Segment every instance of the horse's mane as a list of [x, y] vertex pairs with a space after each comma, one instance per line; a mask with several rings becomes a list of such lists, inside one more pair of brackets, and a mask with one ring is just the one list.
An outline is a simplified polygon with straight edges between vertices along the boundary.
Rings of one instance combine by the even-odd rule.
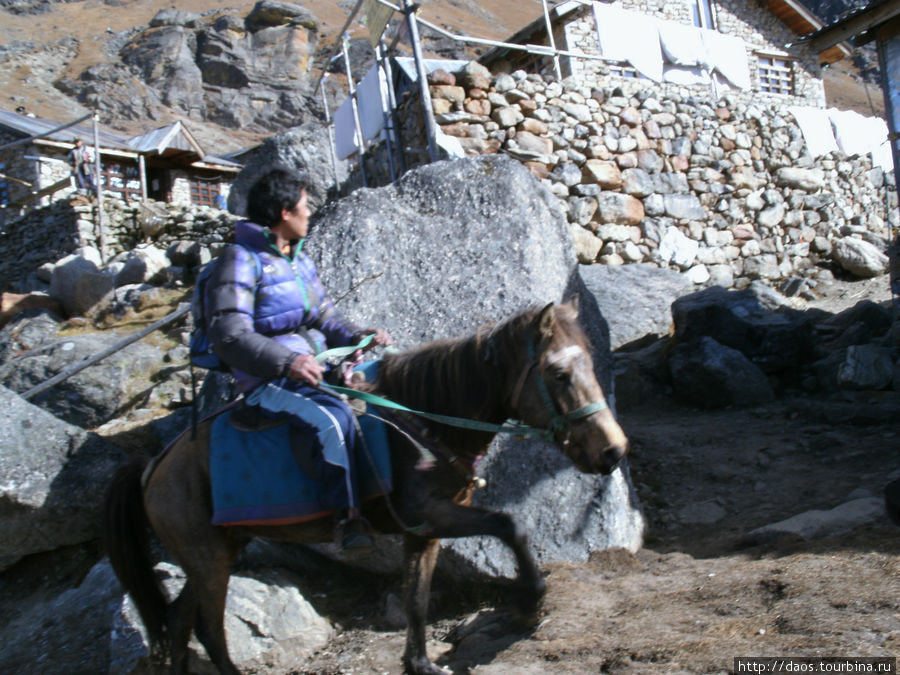
[[[498, 412], [490, 409], [499, 403], [496, 399], [503, 384], [504, 366], [516, 353], [516, 348], [521, 349], [523, 331], [534, 319], [537, 310], [528, 310], [496, 326], [483, 326], [475, 334], [462, 338], [436, 340], [403, 352], [386, 356], [380, 369], [376, 388], [390, 397], [420, 409], [454, 415], [492, 416]], [[518, 345], [513, 336], [519, 336]]]

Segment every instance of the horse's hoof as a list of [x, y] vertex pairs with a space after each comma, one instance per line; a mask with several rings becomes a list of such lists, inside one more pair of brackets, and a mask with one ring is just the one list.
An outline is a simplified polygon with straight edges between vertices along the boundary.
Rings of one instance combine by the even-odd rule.
[[438, 666], [430, 661], [426, 658], [422, 658], [414, 661], [405, 661], [405, 672], [411, 675], [452, 675], [452, 670]]

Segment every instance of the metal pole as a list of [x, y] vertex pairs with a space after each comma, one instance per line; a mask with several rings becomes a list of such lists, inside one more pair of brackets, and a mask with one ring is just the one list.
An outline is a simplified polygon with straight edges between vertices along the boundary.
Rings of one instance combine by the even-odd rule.
[[[338, 174], [334, 135], [334, 131], [329, 108], [326, 92], [324, 87], [322, 87], [322, 95], [326, 121], [326, 125], [328, 130], [330, 153], [331, 157], [335, 188], [339, 190], [340, 187]], [[322, 81], [328, 79], [327, 71]]]
[[43, 138], [76, 125], [92, 117], [92, 114], [88, 114], [84, 116], [66, 124], [55, 127], [52, 129], [45, 132], [14, 141], [0, 146], [0, 151], [4, 151], [24, 144], [30, 143], [31, 141]]
[[[313, 95], [317, 92], [319, 87], [327, 74], [327, 69], [332, 60], [340, 49], [339, 46], [340, 42], [336, 41], [335, 45], [325, 61], [325, 65], [314, 90]], [[363, 4], [364, 0], [358, 0], [355, 6], [347, 18], [344, 25], [337, 34], [341, 40], [347, 29]]]
[[423, 60], [420, 41], [415, 14], [415, 7], [407, 0], [402, 0], [402, 8], [407, 20], [413, 54], [418, 76], [425, 123], [429, 157], [431, 162], [437, 161], [438, 156], [436, 142], [436, 127], [428, 82]]
[[384, 75], [382, 69], [384, 59], [381, 41], [375, 45], [376, 67], [376, 74], [378, 81], [378, 85], [379, 101], [382, 111], [384, 127], [385, 143], [387, 152], [391, 182], [396, 184], [396, 178], [393, 157], [392, 129], [391, 118], [385, 108], [382, 96]]
[[94, 113], [92, 117], [93, 127], [94, 151], [94, 174], [97, 203], [97, 213], [96, 218], [101, 263], [106, 263], [104, 224], [103, 197], [102, 187], [100, 178], [101, 172], [101, 166], [99, 146], [99, 133], [98, 114]]
[[132, 335], [126, 337], [98, 353], [78, 363], [73, 365], [47, 380], [19, 395], [27, 400], [65, 380], [106, 357], [137, 341], [186, 314], [190, 309], [190, 303], [182, 303], [175, 311]]
[[363, 187], [367, 186], [367, 182], [364, 164], [364, 155], [366, 147], [365, 139], [363, 134], [356, 94], [356, 90], [352, 75], [348, 49], [349, 36], [345, 34], [342, 44], [343, 56], [348, 84], [349, 93], [354, 120], [355, 130], [357, 136], [359, 157], [359, 162]]
[[[389, 57], [384, 59], [384, 63], [385, 73], [388, 85], [388, 96], [390, 111], [390, 115], [391, 129], [394, 135], [394, 142], [397, 153], [400, 174], [405, 173], [406, 169], [400, 126], [398, 122], [397, 109], [397, 103], [395, 94], [393, 73]], [[382, 53], [390, 53], [390, 49]]]
[[549, 44], [554, 53], [553, 59], [556, 76], [558, 81], [562, 80], [561, 68], [560, 68], [559, 55], [556, 51], [555, 40], [554, 40], [552, 23], [548, 11], [546, 0], [542, 0], [543, 11], [548, 35]]

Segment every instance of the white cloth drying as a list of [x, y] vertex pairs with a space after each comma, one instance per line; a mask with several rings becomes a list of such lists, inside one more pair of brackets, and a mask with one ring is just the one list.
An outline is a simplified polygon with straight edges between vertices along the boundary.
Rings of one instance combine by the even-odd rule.
[[828, 114], [825, 110], [812, 107], [791, 106], [788, 110], [796, 120], [811, 156], [816, 157], [839, 150]]
[[595, 22], [601, 54], [605, 57], [619, 61], [627, 61], [642, 75], [658, 82], [663, 80], [663, 60], [658, 31], [658, 21], [652, 17], [634, 12], [629, 12], [615, 6], [595, 3], [593, 7]]

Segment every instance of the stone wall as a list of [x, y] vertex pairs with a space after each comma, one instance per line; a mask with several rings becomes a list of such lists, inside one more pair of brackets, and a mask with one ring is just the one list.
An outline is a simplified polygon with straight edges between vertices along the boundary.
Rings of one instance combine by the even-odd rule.
[[[467, 155], [504, 152], [522, 161], [565, 202], [581, 262], [612, 264], [646, 262], [683, 271], [695, 282], [742, 288], [755, 279], [778, 281], [799, 275], [810, 285], [835, 262], [835, 243], [848, 236], [887, 250], [888, 223], [899, 226], [893, 174], [872, 166], [870, 155], [849, 157], [837, 152], [817, 158], [810, 157], [799, 128], [782, 102], [764, 99], [749, 101], [735, 94], [711, 100], [709, 90], [670, 86], [664, 89], [638, 81], [605, 78], [593, 87], [575, 76], [560, 82], [551, 77], [516, 72], [494, 76], [474, 62], [458, 74], [434, 73], [431, 88], [436, 119], [444, 133], [457, 138]], [[410, 95], [400, 105], [404, 145], [425, 148], [419, 101]], [[371, 177], [379, 162], [367, 163]]]
[[[59, 199], [47, 207], [35, 210], [0, 231], [0, 290], [20, 292], [41, 288], [41, 265], [52, 263], [82, 247], [100, 248], [96, 205], [83, 197]], [[106, 262], [150, 240], [158, 248], [165, 250], [174, 244], [199, 242], [202, 246], [215, 248], [216, 243], [224, 242], [237, 217], [226, 212], [206, 207], [149, 202], [145, 205], [107, 198], [104, 202], [103, 227], [103, 248]]]

